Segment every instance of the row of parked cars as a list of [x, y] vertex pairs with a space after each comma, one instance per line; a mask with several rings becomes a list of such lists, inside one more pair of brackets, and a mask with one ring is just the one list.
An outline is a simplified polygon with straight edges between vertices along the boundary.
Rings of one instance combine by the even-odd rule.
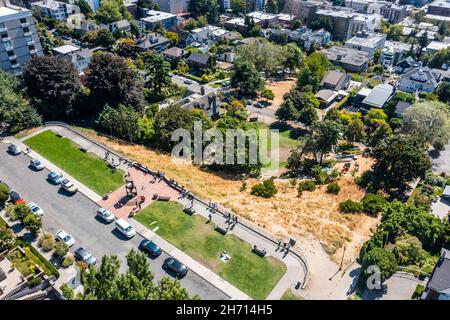
[[[97, 218], [107, 224], [111, 223], [115, 221], [115, 227], [120, 233], [128, 239], [130, 239], [136, 235], [134, 227], [127, 221], [121, 218], [116, 219], [110, 211], [104, 208], [99, 208], [96, 213]], [[79, 189], [70, 180], [64, 179], [62, 174], [58, 174], [55, 172], [50, 172], [47, 176], [47, 181], [55, 185], [60, 185], [62, 189], [71, 194], [75, 194]], [[188, 273], [188, 268], [178, 260], [171, 258], [164, 261], [164, 268], [171, 270], [179, 278], [183, 277]], [[160, 247], [150, 240], [144, 239], [140, 244], [139, 249], [145, 252], [154, 258], [158, 257], [162, 252]], [[89, 251], [82, 247], [78, 247], [74, 252], [74, 257], [78, 260], [86, 262], [89, 266], [95, 264], [97, 260]], [[76, 242], [73, 236], [63, 230], [59, 230], [55, 235], [55, 240], [64, 242], [69, 248], [74, 246]], [[44, 164], [38, 159], [34, 158], [30, 160], [30, 168], [36, 171], [40, 171], [45, 168]], [[44, 211], [35, 202], [30, 202], [26, 204], [31, 209], [33, 213], [41, 217], [44, 215]], [[11, 191], [11, 199], [16, 203], [25, 203], [22, 197], [15, 191]], [[21, 148], [11, 144], [8, 148], [8, 152], [14, 155], [18, 155], [22, 153]]]

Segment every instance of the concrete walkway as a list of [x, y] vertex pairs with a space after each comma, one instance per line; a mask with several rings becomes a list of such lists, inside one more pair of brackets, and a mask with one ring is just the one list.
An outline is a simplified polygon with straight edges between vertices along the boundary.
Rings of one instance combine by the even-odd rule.
[[[268, 295], [267, 299], [280, 299], [286, 290], [293, 287], [298, 281], [302, 281], [305, 275], [304, 270], [298, 258], [291, 254], [287, 254], [266, 238], [246, 227], [238, 223], [229, 232], [252, 245], [256, 245], [258, 248], [266, 250], [268, 256], [271, 256], [283, 262], [287, 267], [287, 271]], [[221, 278], [213, 272], [142, 225], [134, 219], [129, 219], [129, 222], [135, 227], [136, 231], [146, 238], [151, 239], [166, 252], [173, 257], [183, 262], [194, 272], [228, 295], [233, 299], [238, 299], [242, 300], [251, 299], [250, 297]], [[105, 149], [60, 126], [47, 126], [19, 140], [11, 137], [11, 142], [20, 145], [24, 151], [26, 147], [22, 141], [49, 129], [69, 138], [92, 153], [95, 154], [101, 158], [105, 158]], [[212, 222], [227, 228], [227, 218], [211, 209], [206, 205], [198, 201], [194, 201], [194, 207], [197, 213], [208, 219], [211, 213]], [[66, 173], [62, 172], [65, 177], [73, 181], [84, 195], [98, 204], [102, 204], [102, 197], [97, 194]], [[61, 172], [59, 168], [48, 161], [31, 150], [30, 156], [40, 159], [49, 170], [57, 172]], [[177, 200], [185, 206], [190, 206], [192, 201], [181, 197]], [[131, 167], [123, 164], [118, 167], [126, 172]], [[120, 159], [114, 155], [117, 164]]]

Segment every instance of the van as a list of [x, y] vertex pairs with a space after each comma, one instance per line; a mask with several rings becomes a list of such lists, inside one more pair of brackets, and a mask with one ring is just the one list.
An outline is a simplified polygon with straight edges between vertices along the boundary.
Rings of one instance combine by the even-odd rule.
[[115, 222], [117, 230], [122, 233], [125, 237], [130, 238], [132, 238], [134, 235], [135, 237], [136, 232], [134, 228], [131, 224], [124, 220], [125, 219], [120, 218]]

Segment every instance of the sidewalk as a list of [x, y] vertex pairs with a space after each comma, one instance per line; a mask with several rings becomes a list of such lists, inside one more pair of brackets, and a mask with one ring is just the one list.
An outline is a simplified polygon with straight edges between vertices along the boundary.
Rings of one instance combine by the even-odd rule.
[[[292, 287], [299, 281], [303, 281], [305, 277], [305, 273], [302, 263], [299, 258], [292, 254], [286, 254], [277, 248], [276, 244], [259, 233], [252, 228], [249, 228], [238, 223], [230, 232], [245, 241], [267, 251], [267, 255], [275, 258], [284, 263], [287, 267], [287, 271], [268, 295], [267, 299], [280, 299], [286, 290], [291, 288], [299, 294], [301, 290], [296, 290]], [[226, 294], [235, 299], [251, 299], [250, 297], [221, 278], [213, 272], [196, 261], [133, 219], [128, 220], [142, 236], [149, 239], [154, 239], [156, 244], [160, 246], [165, 252], [186, 264], [191, 270]], [[20, 140], [22, 141], [45, 130], [53, 130], [71, 139], [84, 148], [102, 158], [104, 158], [106, 149], [87, 140], [65, 128], [56, 125], [52, 125], [41, 129]], [[227, 227], [226, 218], [221, 214], [209, 209], [208, 206], [198, 201], [194, 201], [194, 206], [196, 213], [208, 219], [210, 213], [212, 217], [212, 221], [226, 228]], [[68, 178], [74, 181], [84, 195], [98, 204], [103, 204], [101, 197], [68, 175], [63, 173]], [[29, 155], [40, 159], [48, 169], [57, 172], [61, 172], [61, 170], [32, 151]], [[171, 195], [172, 200], [176, 200], [185, 206], [190, 206], [191, 201], [184, 198], [175, 199]], [[18, 144], [25, 150], [25, 146], [15, 139], [11, 139], [13, 143], [19, 142]], [[127, 166], [122, 165], [121, 169], [126, 172], [131, 169]], [[167, 187], [172, 188], [168, 184]]]

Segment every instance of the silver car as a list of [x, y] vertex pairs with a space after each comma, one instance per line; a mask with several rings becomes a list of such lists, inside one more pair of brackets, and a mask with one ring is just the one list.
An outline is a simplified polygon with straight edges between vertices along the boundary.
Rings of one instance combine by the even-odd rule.
[[75, 194], [78, 190], [78, 189], [74, 184], [74, 183], [67, 179], [64, 179], [61, 183], [61, 185], [62, 189], [71, 194]]
[[39, 171], [44, 169], [44, 164], [38, 159], [34, 159], [34, 158], [30, 160], [30, 167], [31, 167], [36, 170]]
[[104, 222], [109, 223], [113, 222], [115, 219], [114, 215], [111, 212], [104, 208], [99, 208], [97, 211], [97, 217], [98, 217], [104, 221]]

